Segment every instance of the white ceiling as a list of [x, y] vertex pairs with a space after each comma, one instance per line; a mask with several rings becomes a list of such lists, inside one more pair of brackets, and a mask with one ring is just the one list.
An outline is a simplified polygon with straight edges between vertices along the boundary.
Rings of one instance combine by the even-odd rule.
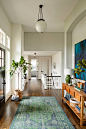
[[24, 51], [23, 55], [24, 54], [25, 55], [34, 56], [34, 53], [36, 53], [36, 56], [51, 56], [59, 52], [60, 51]]
[[45, 17], [43, 17], [47, 23], [47, 31], [45, 32], [63, 32], [64, 30], [64, 23], [66, 19], [69, 15], [79, 0], [0, 0], [0, 3], [4, 10], [11, 22], [12, 23], [18, 23], [22, 24], [25, 32], [36, 32], [35, 27], [36, 21], [37, 23], [39, 9], [39, 5], [42, 4], [43, 4], [43, 7], [44, 5], [42, 12], [43, 10], [43, 16]]

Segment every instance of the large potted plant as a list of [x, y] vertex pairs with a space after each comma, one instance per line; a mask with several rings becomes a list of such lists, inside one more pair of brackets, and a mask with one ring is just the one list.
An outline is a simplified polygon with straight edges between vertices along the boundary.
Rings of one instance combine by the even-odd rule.
[[[19, 62], [17, 62], [13, 60], [12, 61], [11, 69], [9, 70], [10, 72], [10, 77], [11, 79], [13, 75], [16, 74], [18, 75], [18, 89], [16, 91], [20, 92], [19, 91], [19, 78], [20, 72], [21, 74], [22, 70], [24, 75], [29, 67], [27, 66], [32, 64], [29, 63], [28, 64], [22, 55]], [[18, 94], [19, 94], [19, 93], [18, 92]]]
[[[78, 67], [74, 69], [75, 72], [78, 76], [81, 72], [84, 80], [85, 80], [84, 91], [86, 94], [86, 75], [85, 77], [86, 73], [86, 60], [84, 59], [81, 60], [83, 61], [76, 61], [79, 63], [77, 65]], [[83, 71], [85, 74], [83, 76]]]

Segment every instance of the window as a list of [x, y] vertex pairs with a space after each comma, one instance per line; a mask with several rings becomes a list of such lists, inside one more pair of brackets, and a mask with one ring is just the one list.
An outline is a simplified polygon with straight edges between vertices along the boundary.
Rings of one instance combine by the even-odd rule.
[[0, 31], [0, 43], [4, 45], [5, 47], [5, 34], [3, 30], [1, 28]]
[[6, 38], [6, 47], [10, 49], [10, 39], [7, 35]]
[[34, 60], [31, 60], [31, 63], [32, 65], [31, 64], [32, 70], [36, 70], [36, 60], [32, 59]]
[[0, 42], [2, 45], [3, 39], [3, 35], [0, 31]]
[[4, 67], [4, 60], [5, 62], [4, 57], [4, 52], [1, 48], [0, 53], [0, 67]]

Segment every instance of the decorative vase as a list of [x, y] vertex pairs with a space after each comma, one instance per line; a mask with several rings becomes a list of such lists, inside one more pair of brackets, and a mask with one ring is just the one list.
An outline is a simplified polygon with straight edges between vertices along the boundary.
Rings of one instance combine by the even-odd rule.
[[70, 79], [71, 79], [70, 75], [67, 75], [65, 79], [67, 84], [70, 83]]
[[84, 89], [85, 95], [86, 93], [86, 83], [85, 81]]

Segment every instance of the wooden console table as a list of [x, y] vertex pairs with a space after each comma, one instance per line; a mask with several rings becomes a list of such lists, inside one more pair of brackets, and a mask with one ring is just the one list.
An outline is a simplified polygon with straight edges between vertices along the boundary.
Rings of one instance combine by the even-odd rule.
[[[84, 101], [86, 101], [86, 93], [85, 95], [84, 91], [79, 91], [74, 88], [74, 86], [68, 86], [68, 84], [64, 83], [62, 83], [62, 102], [64, 100], [67, 104], [77, 116], [80, 120], [80, 125], [83, 125], [83, 121], [86, 121], [86, 116], [85, 118], [83, 111], [84, 113]], [[70, 106], [70, 101], [66, 100], [64, 97], [64, 90], [65, 90], [71, 95], [75, 98], [80, 102], [81, 102], [81, 113], [78, 113], [75, 109], [75, 107]]]

